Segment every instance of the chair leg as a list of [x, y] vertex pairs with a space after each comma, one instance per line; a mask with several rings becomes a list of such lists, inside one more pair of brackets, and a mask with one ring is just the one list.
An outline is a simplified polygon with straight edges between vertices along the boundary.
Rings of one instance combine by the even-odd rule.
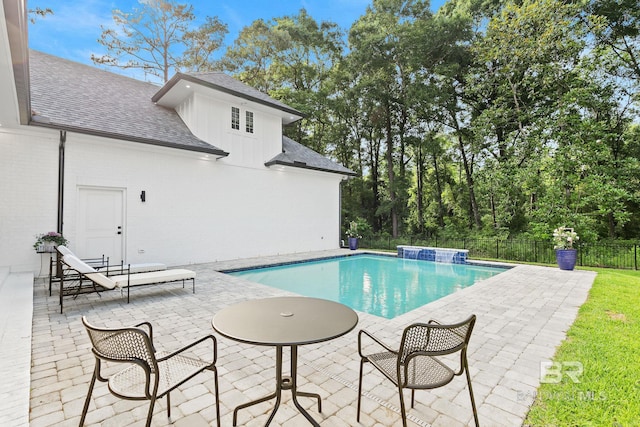
[[97, 375], [97, 369], [99, 369], [97, 365], [96, 366], [96, 367], [90, 383], [88, 392], [84, 405], [79, 425], [79, 427], [82, 427], [84, 424], [86, 416], [90, 402], [93, 389], [96, 381]]
[[470, 376], [468, 368], [466, 361], [465, 362], [465, 371], [468, 384], [469, 391], [472, 407], [475, 424], [476, 427], [479, 427], [478, 415], [477, 412], [472, 387]]
[[217, 369], [215, 368], [213, 369], [214, 375], [215, 397], [216, 415], [217, 427], [220, 427], [220, 419], [219, 398], [219, 389], [218, 376]]
[[403, 390], [401, 386], [398, 386], [399, 396], [400, 400], [401, 414], [402, 419], [403, 427], [407, 427], [406, 414], [405, 404], [404, 403]]
[[154, 395], [151, 400], [147, 418], [146, 427], [150, 427], [153, 414], [154, 405], [155, 405], [156, 396]]
[[412, 389], [411, 392], [411, 408], [414, 408], [415, 396], [415, 389]]
[[167, 397], [167, 417], [170, 418], [171, 416], [171, 409], [170, 396], [170, 392], [167, 392], [166, 399]]
[[367, 359], [361, 358], [360, 364], [359, 377], [358, 390], [357, 411], [357, 422], [361, 421], [360, 420], [361, 398], [362, 381], [363, 373], [363, 366]]

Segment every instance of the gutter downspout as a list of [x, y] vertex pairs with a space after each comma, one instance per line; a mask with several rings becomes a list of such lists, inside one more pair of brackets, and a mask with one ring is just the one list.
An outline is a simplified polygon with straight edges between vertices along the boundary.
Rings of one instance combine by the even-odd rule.
[[63, 206], [64, 184], [64, 168], [66, 135], [66, 131], [62, 130], [60, 132], [59, 154], [58, 177], [58, 195], [57, 218], [57, 232], [61, 234], [63, 233]]

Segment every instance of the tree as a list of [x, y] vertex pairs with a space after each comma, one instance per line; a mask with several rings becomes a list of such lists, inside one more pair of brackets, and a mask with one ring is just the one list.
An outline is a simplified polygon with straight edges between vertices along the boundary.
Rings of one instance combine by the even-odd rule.
[[432, 21], [420, 21], [415, 40], [412, 45], [421, 47], [421, 54], [413, 56], [420, 74], [419, 81], [428, 89], [421, 92], [428, 95], [422, 99], [419, 108], [421, 116], [440, 125], [448, 135], [457, 150], [456, 160], [463, 175], [462, 180], [464, 184], [455, 187], [466, 193], [456, 196], [457, 203], [466, 205], [454, 207], [453, 212], [464, 212], [468, 220], [468, 228], [480, 229], [482, 225], [480, 208], [476, 195], [476, 161], [480, 150], [471, 125], [473, 117], [478, 114], [480, 107], [472, 97], [468, 95], [468, 76], [472, 74], [475, 66], [471, 51], [472, 42], [479, 36], [474, 30], [476, 17], [468, 12], [469, 4], [464, 3], [447, 3]]
[[181, 59], [177, 65], [181, 68], [191, 71], [208, 71], [217, 69], [221, 66], [213, 58], [213, 54], [223, 46], [225, 36], [228, 32], [228, 26], [220, 21], [218, 17], [206, 17], [204, 23], [199, 27], [195, 29], [185, 31], [183, 35], [183, 41], [186, 47]]
[[473, 44], [471, 50], [474, 55], [474, 71], [468, 75], [466, 95], [476, 105], [477, 111], [472, 120], [473, 131], [483, 157], [483, 173], [490, 205], [492, 223], [496, 229], [505, 228], [515, 233], [525, 228], [524, 204], [528, 198], [519, 187], [511, 185], [518, 176], [523, 182], [527, 173], [535, 174], [539, 166], [537, 160], [551, 140], [548, 130], [558, 118], [559, 100], [578, 82], [576, 69], [584, 47], [583, 34], [578, 18], [579, 8], [554, 0], [525, 0], [521, 4], [510, 3], [489, 21], [486, 33]]
[[331, 73], [335, 64], [341, 59], [344, 46], [341, 32], [334, 22], [317, 22], [302, 8], [297, 15], [278, 17], [268, 22], [256, 20], [249, 26], [244, 28], [232, 46], [228, 48], [222, 62], [225, 69], [233, 73], [242, 81], [267, 93], [306, 114], [306, 118], [285, 129], [286, 135], [321, 153], [325, 153], [332, 148], [332, 143], [327, 138], [331, 124], [329, 99], [331, 95], [330, 83]]
[[637, 0], [592, 0], [587, 3], [585, 18], [585, 22], [589, 27], [595, 37], [596, 45], [599, 49], [597, 53], [602, 54], [609, 52], [612, 54], [609, 71], [616, 76], [632, 81], [636, 87], [640, 86], [640, 43], [638, 39], [640, 32], [640, 11]]
[[29, 19], [32, 24], [35, 24], [37, 19], [46, 17], [48, 15], [53, 15], [54, 13], [52, 9], [50, 8], [46, 8], [36, 7], [36, 8], [28, 10]]
[[367, 96], [374, 106], [372, 117], [374, 125], [384, 137], [386, 176], [386, 198], [379, 207], [377, 214], [389, 217], [392, 236], [396, 237], [407, 216], [408, 190], [409, 180], [406, 174], [408, 136], [420, 131], [416, 125], [413, 109], [415, 102], [412, 96], [413, 71], [410, 65], [409, 56], [413, 50], [410, 46], [413, 40], [410, 36], [411, 30], [417, 21], [423, 19], [430, 19], [431, 15], [428, 2], [417, 0], [410, 1], [392, 0], [374, 0], [365, 13], [350, 29], [349, 38], [352, 61], [359, 69], [358, 84], [362, 89], [363, 96]]
[[211, 68], [211, 55], [222, 43], [223, 36], [228, 32], [227, 26], [215, 18], [207, 18], [201, 27], [194, 29], [191, 25], [196, 18], [191, 5], [177, 3], [172, 0], [149, 0], [142, 3], [142, 8], [134, 8], [132, 12], [113, 11], [114, 28], [102, 27], [102, 34], [97, 41], [107, 49], [107, 53], [103, 55], [92, 54], [91, 58], [94, 63], [126, 69], [140, 69], [164, 82], [168, 81], [170, 73], [185, 67], [192, 71]]

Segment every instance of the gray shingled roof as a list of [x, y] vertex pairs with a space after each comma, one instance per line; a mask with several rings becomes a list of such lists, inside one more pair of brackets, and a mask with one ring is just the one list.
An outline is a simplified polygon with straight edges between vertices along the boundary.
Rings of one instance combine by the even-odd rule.
[[264, 164], [267, 166], [280, 165], [311, 169], [336, 173], [347, 175], [357, 175], [353, 171], [325, 157], [305, 146], [283, 135], [283, 152]]
[[36, 51], [30, 51], [30, 76], [31, 104], [33, 119], [31, 124], [78, 132], [214, 154], [219, 155], [228, 155], [224, 151], [195, 137], [175, 111], [155, 104], [150, 100], [158, 90], [158, 86]]
[[[152, 100], [162, 96], [173, 83], [185, 78], [199, 85], [204, 83], [210, 87], [302, 116], [303, 114], [222, 73], [215, 72], [209, 73], [178, 74], [159, 91], [158, 86], [36, 51], [30, 51], [30, 80], [32, 116], [31, 124], [40, 126], [181, 149], [203, 152], [224, 156], [228, 153], [194, 136], [175, 110], [158, 105]], [[283, 152], [267, 162], [266, 167], [277, 164], [355, 176], [353, 171], [286, 137], [283, 137]]]
[[265, 105], [271, 106], [279, 110], [299, 116], [304, 118], [304, 114], [258, 90], [222, 72], [195, 72], [193, 73], [177, 73], [153, 96], [152, 100], [156, 102], [176, 84], [182, 80], [189, 81], [198, 84], [245, 99], [250, 100]]

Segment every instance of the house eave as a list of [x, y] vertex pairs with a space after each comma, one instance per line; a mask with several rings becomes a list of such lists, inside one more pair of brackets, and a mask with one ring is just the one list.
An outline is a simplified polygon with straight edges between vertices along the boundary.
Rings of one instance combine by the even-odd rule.
[[288, 162], [280, 160], [272, 160], [265, 163], [266, 167], [276, 166], [280, 166], [312, 170], [340, 175], [350, 177], [358, 175], [354, 172], [339, 171], [330, 169], [324, 168], [308, 165], [303, 162]]
[[58, 130], [62, 130], [82, 134], [93, 136], [127, 141], [163, 147], [210, 154], [220, 158], [227, 157], [229, 153], [214, 147], [211, 148], [185, 145], [151, 139], [142, 138], [106, 132], [97, 131], [68, 125], [62, 125], [43, 121], [33, 120], [28, 125], [34, 126]]
[[31, 109], [30, 102], [29, 67], [29, 56], [27, 31], [28, 23], [26, 0], [3, 0], [3, 5], [12, 65], [14, 81], [17, 96], [19, 120], [20, 124], [25, 125], [29, 123]]
[[297, 117], [290, 122], [291, 123], [306, 117], [303, 113], [292, 108], [272, 103], [267, 101], [241, 92], [235, 91], [226, 87], [202, 80], [190, 75], [181, 73], [176, 73], [152, 98], [152, 102], [160, 103], [162, 98], [181, 81], [185, 81], [205, 87], [255, 103], [273, 108], [291, 115]]

